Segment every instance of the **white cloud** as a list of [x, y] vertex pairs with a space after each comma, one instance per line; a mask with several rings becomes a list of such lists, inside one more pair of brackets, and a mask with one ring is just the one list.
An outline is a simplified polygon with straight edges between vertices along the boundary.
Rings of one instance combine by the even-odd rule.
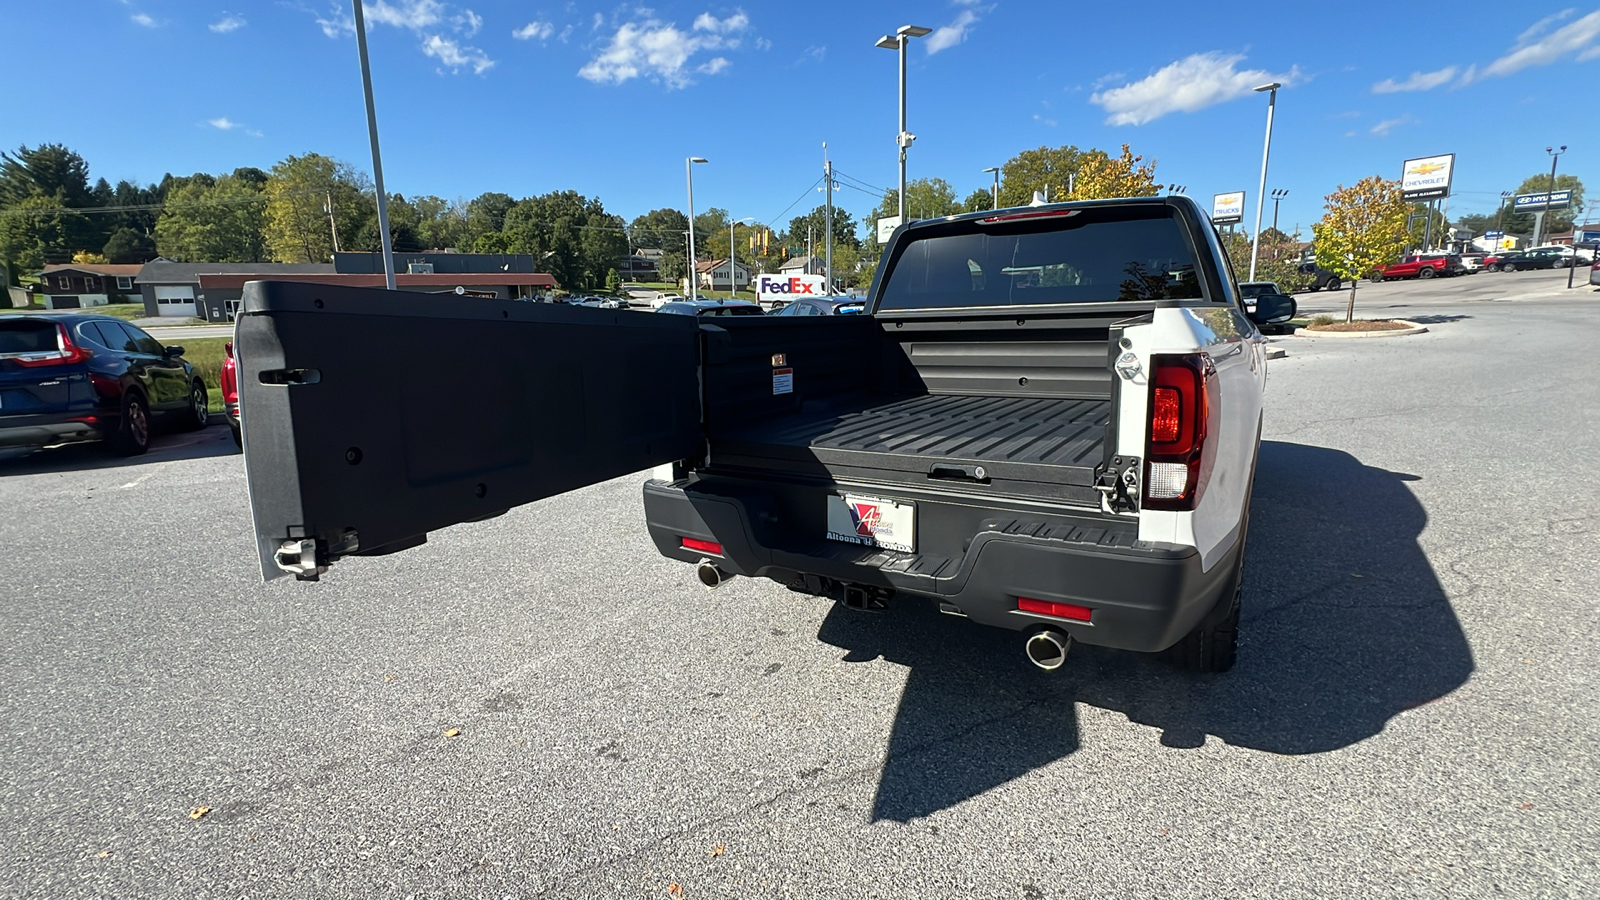
[[959, 13], [953, 23], [937, 28], [923, 39], [927, 54], [931, 55], [954, 46], [964, 41], [968, 31], [978, 20], [978, 14], [971, 9], [966, 9]]
[[1238, 71], [1234, 66], [1244, 58], [1242, 54], [1226, 55], [1214, 52], [1195, 54], [1177, 61], [1141, 80], [1092, 94], [1089, 102], [1102, 106], [1110, 113], [1105, 122], [1113, 125], [1144, 124], [1174, 112], [1193, 112], [1249, 94], [1255, 87], [1268, 82], [1292, 84], [1300, 78], [1298, 67], [1292, 67], [1289, 73], [1276, 74], [1257, 69]]
[[226, 131], [241, 127], [236, 123], [225, 117], [219, 117], [207, 120], [209, 125], [220, 130]]
[[563, 28], [558, 37], [559, 40], [564, 43], [568, 42], [574, 30], [574, 25], [569, 24]]
[[518, 29], [512, 30], [512, 36], [519, 40], [525, 40], [536, 39], [542, 42], [548, 39], [554, 32], [553, 23], [535, 20]]
[[475, 74], [481, 74], [495, 64], [484, 52], [474, 47], [460, 45], [457, 41], [435, 34], [427, 37], [424, 41], [422, 47], [424, 53], [437, 59], [454, 73], [462, 68], [470, 67]]
[[218, 33], [229, 33], [245, 26], [248, 22], [241, 16], [233, 14], [228, 14], [222, 19], [208, 26], [210, 31]]
[[[742, 34], [750, 27], [748, 17], [741, 11], [720, 20], [708, 12], [698, 16], [688, 31], [650, 16], [647, 10], [640, 10], [644, 20], [623, 23], [612, 36], [607, 46], [579, 70], [579, 76], [596, 83], [620, 84], [637, 77], [645, 77], [665, 83], [670, 88], [683, 88], [692, 83], [689, 67], [692, 57], [701, 52], [740, 47]], [[717, 56], [694, 69], [705, 74], [714, 74], [726, 68], [728, 60]]]
[[1415, 120], [1408, 113], [1397, 118], [1385, 120], [1381, 121], [1369, 129], [1370, 134], [1381, 136], [1387, 135], [1393, 128], [1411, 123]]
[[141, 12], [130, 15], [130, 19], [135, 23], [144, 27], [151, 28], [157, 27], [157, 24], [153, 18], [147, 14]]
[[1600, 56], [1600, 44], [1595, 43], [1600, 36], [1600, 11], [1593, 12], [1552, 31], [1549, 27], [1570, 15], [1573, 11], [1567, 10], [1539, 21], [1520, 35], [1515, 46], [1508, 52], [1478, 71], [1474, 71], [1462, 79], [1463, 84], [1489, 77], [1509, 75], [1525, 68], [1552, 64], [1572, 53], [1580, 62]]
[[475, 35], [482, 28], [483, 18], [470, 9], [465, 9], [462, 13], [452, 18], [452, 22], [461, 33], [468, 37]]
[[1451, 66], [1432, 72], [1413, 72], [1409, 78], [1399, 83], [1392, 78], [1373, 84], [1372, 91], [1378, 94], [1416, 91], [1427, 91], [1447, 83], [1454, 78], [1459, 68], [1455, 66]]
[[[479, 75], [496, 64], [483, 50], [461, 43], [458, 37], [447, 36], [446, 31], [461, 37], [471, 37], [479, 31], [484, 20], [472, 10], [464, 7], [457, 12], [438, 0], [363, 0], [363, 15], [369, 29], [381, 25], [406, 29], [421, 38], [420, 48], [424, 54], [437, 60], [453, 74], [467, 67]], [[338, 38], [355, 33], [353, 18], [336, 3], [331, 5], [328, 18], [317, 16], [315, 20], [329, 38]]]

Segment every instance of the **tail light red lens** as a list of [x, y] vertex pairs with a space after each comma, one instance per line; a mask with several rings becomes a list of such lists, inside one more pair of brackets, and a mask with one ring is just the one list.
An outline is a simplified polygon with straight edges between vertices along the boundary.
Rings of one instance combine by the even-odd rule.
[[1073, 621], [1086, 622], [1091, 621], [1092, 611], [1089, 607], [1074, 604], [1020, 597], [1017, 601], [1017, 608], [1021, 611]]
[[57, 331], [58, 351], [47, 352], [14, 357], [14, 361], [19, 365], [25, 367], [38, 367], [71, 364], [81, 362], [93, 356], [92, 351], [74, 344], [67, 327], [59, 322], [56, 326]]
[[1198, 502], [1209, 474], [1210, 460], [1215, 451], [1208, 452], [1208, 438], [1215, 430], [1218, 411], [1213, 402], [1213, 381], [1216, 376], [1214, 364], [1206, 353], [1181, 355], [1154, 355], [1152, 361], [1149, 431], [1147, 441], [1144, 506], [1152, 509], [1193, 510]]
[[723, 552], [722, 544], [688, 537], [681, 537], [681, 546], [685, 549], [722, 556]]

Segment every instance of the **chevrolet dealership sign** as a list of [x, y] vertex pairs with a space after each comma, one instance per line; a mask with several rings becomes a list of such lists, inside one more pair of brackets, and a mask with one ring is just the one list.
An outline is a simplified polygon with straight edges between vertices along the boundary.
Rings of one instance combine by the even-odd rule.
[[1453, 172], [1454, 153], [1438, 156], [1408, 160], [1404, 162], [1401, 187], [1403, 198], [1408, 201], [1437, 199], [1449, 196]]

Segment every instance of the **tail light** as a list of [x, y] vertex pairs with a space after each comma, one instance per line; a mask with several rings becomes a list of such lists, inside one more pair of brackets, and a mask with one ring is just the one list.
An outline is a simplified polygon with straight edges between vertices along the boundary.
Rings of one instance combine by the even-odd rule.
[[1169, 510], [1191, 510], [1196, 507], [1209, 477], [1215, 444], [1207, 439], [1216, 433], [1218, 412], [1214, 393], [1215, 367], [1209, 355], [1202, 353], [1183, 355], [1153, 355], [1143, 506], [1150, 509]]
[[37, 367], [73, 364], [87, 360], [93, 355], [90, 350], [75, 345], [66, 326], [61, 323], [57, 323], [58, 350], [39, 353], [31, 353], [14, 357], [16, 363], [24, 367]]
[[1088, 623], [1092, 618], [1092, 609], [1081, 605], [1023, 597], [1019, 597], [1016, 602], [1019, 611]]

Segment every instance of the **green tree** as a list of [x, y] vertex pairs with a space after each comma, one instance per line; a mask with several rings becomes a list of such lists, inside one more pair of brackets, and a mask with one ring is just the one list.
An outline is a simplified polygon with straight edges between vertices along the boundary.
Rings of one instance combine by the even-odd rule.
[[[819, 258], [825, 257], [825, 244], [827, 211], [825, 206], [818, 206], [807, 214], [791, 219], [788, 229], [788, 243], [797, 247], [803, 253], [809, 229], [815, 255]], [[835, 245], [859, 250], [861, 243], [856, 222], [848, 212], [836, 206], [833, 212], [833, 233]], [[914, 196], [908, 182], [907, 197]]]
[[1045, 193], [1047, 188], [1051, 201], [1068, 199], [1069, 176], [1078, 173], [1084, 153], [1075, 146], [1065, 145], [1057, 148], [1043, 147], [1021, 152], [1001, 166], [1000, 206], [1005, 207], [1025, 206], [1031, 201], [1035, 192]]
[[84, 215], [62, 206], [59, 197], [36, 194], [0, 211], [0, 260], [9, 264], [14, 279], [25, 273], [37, 271], [54, 258], [64, 262], [76, 251], [90, 249], [82, 245], [73, 246], [75, 235], [91, 234], [94, 230]]
[[628, 234], [633, 247], [646, 249], [676, 250], [685, 246], [684, 235], [688, 227], [687, 216], [679, 210], [668, 208], [660, 208], [637, 217], [628, 225]]
[[606, 290], [613, 293], [617, 292], [620, 288], [622, 282], [619, 274], [614, 267], [608, 270], [605, 281]]
[[[1440, 246], [1450, 238], [1447, 233], [1448, 225], [1444, 215], [1438, 210], [1425, 203], [1410, 203], [1408, 210], [1408, 238], [1409, 246], [1424, 249], [1431, 249]], [[1432, 242], [1431, 247], [1427, 242], [1430, 238]], [[1431, 219], [1431, 233], [1428, 227]]]
[[[1309, 288], [1315, 276], [1299, 273], [1301, 242], [1298, 235], [1290, 236], [1274, 228], [1267, 228], [1262, 233], [1257, 262], [1257, 281], [1272, 281], [1285, 291], [1292, 292]], [[1220, 238], [1236, 274], [1243, 275], [1249, 272], [1252, 245], [1248, 237], [1241, 232], [1220, 232]]]
[[132, 227], [123, 226], [116, 229], [108, 239], [101, 252], [114, 264], [133, 264], [146, 262], [158, 255], [155, 242], [150, 236]]
[[1316, 262], [1323, 269], [1334, 272], [1351, 283], [1346, 320], [1352, 322], [1357, 285], [1360, 278], [1393, 261], [1404, 247], [1407, 239], [1406, 219], [1409, 205], [1402, 198], [1398, 181], [1369, 176], [1348, 187], [1340, 186], [1326, 197], [1325, 215], [1313, 228]]
[[367, 181], [349, 165], [319, 154], [311, 153], [301, 157], [290, 156], [275, 165], [263, 193], [267, 200], [264, 232], [267, 249], [275, 260], [283, 262], [328, 262], [334, 249], [326, 203], [331, 198], [341, 242], [345, 249], [379, 249], [362, 236], [363, 225], [375, 214], [375, 203]]
[[[906, 213], [908, 218], [913, 220], [937, 218], [961, 212], [964, 206], [956, 200], [955, 190], [946, 180], [938, 178], [922, 178], [908, 181], [906, 187]], [[875, 209], [870, 220], [874, 228], [877, 219], [899, 215], [898, 189], [890, 188]]]
[[504, 228], [506, 215], [516, 202], [510, 195], [497, 192], [486, 192], [468, 202], [464, 211], [469, 242], [474, 244], [486, 234], [501, 232]]
[[962, 212], [975, 212], [994, 209], [994, 195], [990, 189], [978, 189], [970, 193], [962, 204]]
[[15, 206], [35, 195], [54, 197], [62, 207], [81, 208], [95, 205], [88, 180], [88, 164], [82, 156], [60, 144], [44, 144], [34, 148], [22, 146], [13, 154], [0, 151], [0, 207]]
[[267, 199], [254, 181], [226, 175], [218, 179], [194, 177], [171, 191], [156, 224], [156, 248], [161, 255], [171, 259], [189, 262], [260, 262], [267, 256], [263, 231], [266, 219]]
[[571, 288], [592, 288], [603, 283], [607, 272], [627, 253], [627, 240], [621, 218], [606, 213], [599, 200], [587, 198], [571, 190], [551, 193], [518, 201], [505, 215], [503, 248], [495, 252], [527, 253], [534, 256], [539, 270], [553, 275], [561, 286]]
[[[1572, 230], [1576, 213], [1582, 210], [1584, 201], [1584, 185], [1576, 175], [1558, 174], [1555, 180], [1555, 189], [1571, 191], [1571, 206], [1564, 210], [1553, 210], [1548, 213], [1544, 225], [1544, 235]], [[1549, 173], [1545, 172], [1525, 178], [1516, 190], [1516, 194], [1544, 193], [1550, 191], [1551, 179]], [[1524, 213], [1527, 223], [1524, 231], [1532, 233], [1535, 213]]]

